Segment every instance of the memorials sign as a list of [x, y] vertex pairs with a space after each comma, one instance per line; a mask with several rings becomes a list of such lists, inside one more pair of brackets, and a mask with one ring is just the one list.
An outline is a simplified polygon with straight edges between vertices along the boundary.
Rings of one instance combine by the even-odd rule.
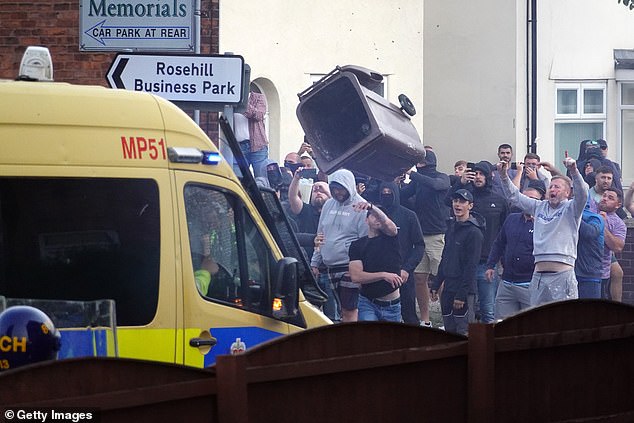
[[196, 41], [195, 20], [195, 0], [80, 0], [80, 51], [153, 51], [194, 53]]

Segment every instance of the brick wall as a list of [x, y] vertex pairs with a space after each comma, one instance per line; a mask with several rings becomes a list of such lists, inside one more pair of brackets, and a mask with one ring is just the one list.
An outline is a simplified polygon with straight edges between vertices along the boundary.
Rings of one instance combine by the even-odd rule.
[[623, 289], [623, 302], [634, 305], [634, 219], [630, 219], [626, 221], [628, 228], [626, 242], [623, 251], [617, 255], [618, 260], [622, 267], [624, 272]]
[[[116, 53], [79, 52], [79, 0], [67, 1], [60, 0], [30, 1], [22, 1], [0, 0], [0, 79], [14, 79], [17, 75], [21, 59], [26, 47], [33, 45], [48, 47], [52, 56], [55, 81], [63, 82], [108, 86], [105, 76]], [[201, 54], [218, 53], [219, 16], [218, 7], [219, 0], [201, 0]], [[213, 139], [217, 139], [217, 113], [201, 113], [201, 126]]]

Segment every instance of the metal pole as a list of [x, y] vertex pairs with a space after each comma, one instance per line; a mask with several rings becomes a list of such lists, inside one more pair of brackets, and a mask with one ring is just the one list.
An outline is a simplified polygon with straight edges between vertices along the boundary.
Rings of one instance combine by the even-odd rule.
[[537, 0], [531, 0], [531, 19], [532, 23], [531, 28], [531, 58], [532, 56], [531, 65], [531, 102], [532, 100], [531, 109], [531, 153], [537, 153], [537, 146], [536, 142], [537, 134]]
[[[194, 45], [195, 49], [195, 54], [200, 56], [201, 48], [201, 16], [202, 12], [201, 7], [201, 0], [195, 0], [195, 9], [194, 13], [195, 17], [196, 37]], [[194, 113], [194, 120], [200, 127], [200, 110], [195, 108]]]

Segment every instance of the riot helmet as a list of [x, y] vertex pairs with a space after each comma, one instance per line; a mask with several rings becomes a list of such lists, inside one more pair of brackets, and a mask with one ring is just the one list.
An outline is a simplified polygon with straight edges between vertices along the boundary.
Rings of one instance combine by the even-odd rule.
[[30, 306], [13, 306], [0, 313], [0, 370], [6, 370], [37, 362], [56, 359], [61, 346], [61, 336], [51, 320], [45, 313], [38, 309]]

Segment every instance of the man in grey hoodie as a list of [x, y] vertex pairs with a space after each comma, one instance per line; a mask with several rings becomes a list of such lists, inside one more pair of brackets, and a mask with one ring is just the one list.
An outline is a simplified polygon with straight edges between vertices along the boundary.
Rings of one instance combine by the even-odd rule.
[[[588, 196], [588, 186], [578, 170], [574, 159], [568, 157], [563, 161], [573, 180], [563, 176], [554, 176], [550, 182], [545, 200], [536, 200], [523, 195], [511, 181], [507, 175], [508, 162], [500, 161], [497, 166], [501, 178], [503, 191], [511, 204], [517, 206], [524, 212], [534, 216], [534, 246], [535, 268], [529, 288], [531, 307], [554, 301], [578, 298], [578, 290], [574, 270], [577, 251], [578, 232], [582, 215]], [[574, 189], [574, 198], [569, 200], [573, 187]]]
[[320, 241], [313, 254], [311, 262], [313, 272], [317, 278], [320, 264], [327, 266], [331, 284], [337, 294], [342, 313], [342, 322], [357, 321], [359, 285], [351, 281], [348, 270], [349, 260], [348, 252], [350, 244], [354, 241], [369, 234], [366, 219], [367, 202], [357, 193], [355, 179], [353, 173], [345, 169], [339, 169], [329, 176], [329, 186], [332, 197], [324, 203], [319, 221], [317, 237]]

